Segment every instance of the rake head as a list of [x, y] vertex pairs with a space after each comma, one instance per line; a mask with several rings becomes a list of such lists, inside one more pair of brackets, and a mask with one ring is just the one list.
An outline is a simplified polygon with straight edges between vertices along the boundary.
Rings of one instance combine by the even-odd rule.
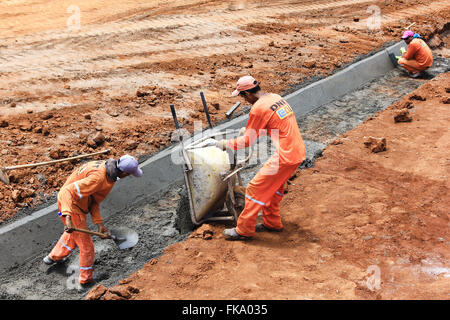
[[1, 181], [6, 184], [8, 185], [10, 182], [9, 178], [5, 171], [4, 170], [0, 168], [0, 181]]

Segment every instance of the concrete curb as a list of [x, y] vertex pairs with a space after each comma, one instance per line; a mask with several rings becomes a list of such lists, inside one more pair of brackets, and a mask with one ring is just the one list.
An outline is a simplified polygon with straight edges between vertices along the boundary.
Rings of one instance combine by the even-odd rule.
[[[342, 70], [331, 76], [309, 85], [285, 97], [294, 110], [296, 117], [301, 116], [349, 92], [374, 79], [383, 75], [394, 68], [389, 58], [388, 54], [392, 52], [398, 53], [404, 42], [400, 42]], [[63, 229], [62, 225], [57, 215], [57, 205], [53, 204], [46, 208], [37, 211], [28, 216], [0, 227], [0, 273], [20, 264], [39, 255], [45, 255], [44, 250], [54, 243], [59, 237]], [[117, 182], [109, 197], [101, 204], [102, 216], [106, 219], [110, 216], [165, 189], [177, 182], [181, 184], [184, 178], [180, 166], [171, 162], [171, 153], [180, 146], [175, 145], [151, 157], [140, 165], [145, 174], [140, 179], [126, 178]], [[243, 115], [218, 126], [214, 128], [215, 132], [237, 129], [245, 125], [249, 115]], [[212, 131], [207, 129], [203, 134], [208, 134]], [[196, 139], [202, 135], [198, 134], [193, 138]], [[189, 143], [192, 139], [188, 139], [185, 143]]]

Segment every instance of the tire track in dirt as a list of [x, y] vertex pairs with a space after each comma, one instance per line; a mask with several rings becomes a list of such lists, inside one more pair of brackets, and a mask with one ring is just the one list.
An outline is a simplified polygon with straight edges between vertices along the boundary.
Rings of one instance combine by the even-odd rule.
[[[275, 3], [268, 7], [242, 9], [237, 11], [215, 11], [213, 15], [211, 12], [194, 15], [179, 14], [156, 17], [149, 19], [151, 20], [110, 22], [106, 24], [96, 25], [95, 24], [83, 26], [81, 30], [76, 32], [75, 36], [73, 31], [65, 30], [57, 31], [53, 30], [21, 37], [19, 42], [23, 44], [31, 44], [35, 42], [44, 42], [75, 37], [102, 37], [107, 34], [130, 33], [140, 30], [175, 28], [181, 26], [197, 26], [203, 23], [219, 23], [230, 26], [233, 25], [243, 25], [254, 22], [259, 22], [263, 18], [305, 12], [315, 10], [321, 10], [350, 5], [363, 3], [374, 2], [374, 0], [346, 0], [333, 2], [327, 1], [319, 4], [305, 5], [278, 5]], [[6, 44], [16, 42], [17, 38], [9, 37], [3, 40]], [[180, 37], [173, 37], [178, 41]], [[199, 32], [196, 27], [195, 32]]]
[[[350, 5], [359, 1], [351, 0], [349, 1], [340, 1], [330, 4], [326, 3], [306, 6], [282, 6], [275, 9], [271, 8], [238, 11], [237, 13], [224, 12], [213, 15], [186, 16], [174, 16], [137, 22], [130, 25], [129, 22], [120, 22], [97, 27], [91, 26], [89, 31], [85, 32], [74, 38], [70, 32], [64, 31], [55, 37], [54, 32], [48, 37], [37, 35], [33, 36], [33, 41], [40, 40], [35, 44], [29, 41], [20, 40], [17, 48], [8, 48], [2, 51], [2, 70], [6, 73], [24, 72], [26, 68], [28, 77], [20, 80], [31, 79], [33, 75], [47, 72], [59, 75], [76, 65], [75, 70], [91, 70], [94, 61], [109, 60], [107, 65], [115, 68], [128, 65], [128, 61], [118, 61], [112, 62], [118, 55], [125, 56], [150, 55], [151, 59], [142, 59], [138, 63], [143, 61], [152, 62], [161, 59], [176, 59], [187, 55], [191, 57], [208, 55], [206, 51], [194, 49], [203, 47], [206, 42], [213, 50], [209, 51], [209, 55], [221, 53], [226, 54], [239, 50], [239, 47], [231, 51], [226, 47], [232, 44], [247, 44], [266, 40], [270, 38], [253, 37], [238, 27], [261, 21], [261, 17], [269, 17], [263, 22], [268, 23], [277, 21], [276, 16], [314, 10], [329, 9], [333, 7]], [[421, 6], [403, 10], [392, 14], [383, 15], [383, 23], [387, 23], [413, 16], [418, 13], [422, 14], [429, 13], [448, 7], [447, 1], [441, 1], [427, 6]], [[155, 38], [134, 41], [108, 44], [108, 40], [120, 34], [132, 34], [142, 30], [154, 30]], [[237, 34], [234, 36], [216, 36], [220, 32], [224, 33]], [[95, 40], [99, 49], [93, 51], [92, 44]], [[63, 40], [56, 43], [48, 42], [52, 40]], [[105, 37], [104, 41], [99, 41], [99, 37]], [[34, 47], [40, 52], [29, 50]], [[168, 58], [163, 52], [170, 52]], [[204, 42], [198, 38], [208, 38]], [[166, 28], [175, 28], [169, 32]], [[161, 52], [155, 56], [153, 52]], [[175, 55], [172, 51], [179, 52]]]
[[[152, 39], [136, 42], [132, 45], [128, 42], [110, 49], [110, 54], [119, 52], [123, 54], [123, 47], [133, 47], [127, 54], [139, 52], [145, 52], [154, 45], [159, 46], [159, 51], [172, 50], [171, 42], [179, 43], [182, 38], [184, 43], [190, 39], [195, 39], [206, 36], [212, 36], [219, 32], [238, 32], [238, 27], [257, 22], [264, 18], [266, 24], [277, 20], [272, 18], [283, 14], [290, 14], [350, 5], [362, 1], [350, 0], [304, 6], [279, 6], [275, 8], [256, 8], [232, 12], [217, 12], [213, 15], [205, 14], [185, 16], [176, 15], [131, 23], [127, 22], [119, 22], [96, 26], [89, 26], [87, 31], [81, 30], [75, 38], [70, 31], [55, 32], [55, 31], [12, 40], [5, 39], [5, 44], [11, 47], [2, 52], [2, 58], [5, 62], [3, 66], [3, 72], [19, 72], [26, 66], [30, 69], [35, 69], [41, 72], [50, 69], [54, 70], [69, 65], [98, 58], [104, 54], [103, 41], [98, 40], [103, 37], [125, 33], [132, 34], [142, 30], [162, 30], [176, 28], [158, 36], [156, 41]], [[30, 52], [30, 48], [43, 45], [47, 48], [38, 53]], [[98, 50], [83, 47], [94, 42], [101, 46]], [[211, 48], [217, 46], [219, 38], [210, 39]], [[65, 40], [57, 45], [51, 43], [55, 40]], [[17, 40], [18, 48], [13, 44]], [[235, 43], [243, 37], [236, 38]], [[92, 39], [82, 39], [90, 36]], [[193, 41], [192, 46], [197, 45]]]
[[[233, 12], [220, 12], [212, 16], [206, 14], [187, 16], [172, 16], [131, 23], [127, 22], [118, 22], [106, 25], [92, 26], [75, 37], [70, 32], [64, 31], [59, 34], [50, 33], [48, 38], [39, 34], [26, 37], [18, 42], [18, 48], [8, 48], [2, 51], [2, 69], [5, 87], [14, 87], [14, 83], [26, 81], [37, 78], [41, 79], [43, 74], [49, 74], [50, 78], [64, 75], [68, 72], [78, 72], [87, 73], [102, 70], [110, 70], [145, 63], [172, 60], [187, 57], [198, 57], [233, 53], [255, 43], [263, 45], [271, 40], [272, 36], [254, 36], [239, 27], [260, 21], [262, 17], [270, 17], [263, 22], [268, 23], [277, 21], [276, 16], [349, 5], [360, 2], [352, 0], [350, 1], [339, 1], [331, 4], [327, 3], [299, 6], [288, 5], [275, 8], [250, 9]], [[412, 18], [417, 11], [422, 14], [440, 10], [449, 6], [446, 1], [439, 1], [427, 6], [421, 6], [403, 10], [390, 15], [383, 15], [383, 23], [397, 21], [407, 17]], [[117, 42], [113, 39], [119, 35], [126, 41], [126, 36], [143, 30], [153, 30], [154, 38], [150, 39]], [[97, 44], [98, 50], [91, 48], [94, 40]], [[291, 18], [292, 23], [298, 22], [298, 17]], [[106, 37], [100, 41], [98, 37]]]

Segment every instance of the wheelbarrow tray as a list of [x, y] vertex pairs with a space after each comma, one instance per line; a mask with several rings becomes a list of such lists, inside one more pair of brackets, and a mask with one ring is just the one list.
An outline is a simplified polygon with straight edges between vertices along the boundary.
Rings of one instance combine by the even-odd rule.
[[[192, 167], [192, 171], [184, 170], [185, 180], [190, 202], [191, 218], [194, 224], [199, 225], [208, 213], [220, 210], [224, 206], [228, 185], [227, 181], [223, 181], [222, 175], [230, 169], [230, 161], [227, 153], [214, 146], [209, 146], [202, 148], [185, 149]], [[208, 139], [207, 142], [211, 142], [212, 139]]]

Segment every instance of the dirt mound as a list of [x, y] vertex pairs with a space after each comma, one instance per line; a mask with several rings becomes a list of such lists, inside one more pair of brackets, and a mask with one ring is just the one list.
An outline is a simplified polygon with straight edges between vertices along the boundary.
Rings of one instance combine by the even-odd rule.
[[123, 280], [113, 289], [109, 289], [102, 285], [98, 285], [92, 289], [86, 297], [85, 300], [127, 300], [131, 298], [135, 294], [139, 293], [139, 289], [126, 284], [130, 282], [127, 280]]
[[369, 148], [371, 152], [376, 153], [384, 151], [386, 151], [386, 138], [382, 138], [374, 137], [368, 136], [370, 137], [363, 137], [364, 141], [364, 146], [365, 144], [366, 148]]
[[412, 116], [407, 108], [403, 108], [405, 109], [395, 110], [394, 113], [394, 121], [397, 122], [411, 122], [412, 120]]

